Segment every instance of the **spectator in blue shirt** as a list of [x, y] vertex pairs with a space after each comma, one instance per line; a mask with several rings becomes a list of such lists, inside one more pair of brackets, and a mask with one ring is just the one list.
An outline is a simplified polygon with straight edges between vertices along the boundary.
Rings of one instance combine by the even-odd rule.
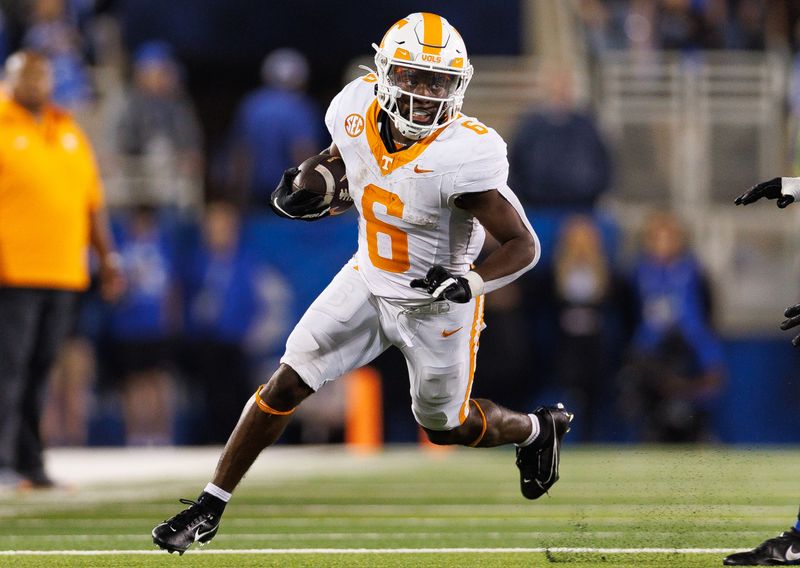
[[123, 268], [128, 284], [126, 292], [122, 299], [110, 309], [102, 353], [107, 372], [106, 379], [120, 390], [127, 444], [134, 445], [172, 444], [173, 384], [169, 371], [171, 355], [169, 345], [176, 317], [170, 311], [174, 298], [174, 258], [168, 234], [161, 225], [156, 211], [152, 206], [140, 205], [131, 211], [114, 226]]
[[319, 110], [315, 104], [304, 92], [309, 72], [307, 60], [302, 54], [292, 49], [279, 49], [268, 55], [262, 65], [263, 87], [246, 97], [239, 107], [232, 132], [231, 155], [228, 172], [231, 197], [253, 209], [268, 209], [269, 198], [284, 170], [302, 162], [311, 155], [317, 153], [321, 120]]
[[184, 344], [182, 348], [182, 366], [192, 384], [198, 387], [193, 394], [201, 396], [202, 423], [193, 428], [196, 437], [191, 443], [224, 443], [239, 417], [242, 403], [252, 394], [249, 378], [249, 368], [245, 345], [247, 337], [258, 311], [258, 302], [255, 287], [255, 264], [240, 244], [240, 229], [238, 213], [231, 205], [219, 202], [208, 205], [205, 215], [202, 238], [188, 255], [181, 276], [181, 289], [183, 297]]
[[53, 100], [57, 104], [71, 109], [75, 109], [90, 101], [93, 95], [93, 89], [83, 56], [80, 37], [78, 29], [68, 18], [65, 0], [37, 0], [33, 6], [33, 21], [23, 39], [23, 44], [47, 55], [53, 68], [54, 84]]
[[634, 335], [630, 360], [621, 373], [622, 399], [623, 410], [638, 423], [644, 440], [686, 442], [713, 439], [708, 423], [709, 406], [720, 390], [725, 368], [721, 344], [711, 327], [709, 319], [710, 306], [707, 283], [701, 267], [688, 249], [684, 233], [676, 217], [669, 213], [655, 213], [646, 221], [644, 251], [635, 268], [634, 283], [639, 305], [640, 320]]

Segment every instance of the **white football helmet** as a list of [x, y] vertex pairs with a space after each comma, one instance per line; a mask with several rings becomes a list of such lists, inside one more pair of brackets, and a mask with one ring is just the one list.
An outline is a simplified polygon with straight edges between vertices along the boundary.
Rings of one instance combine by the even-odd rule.
[[411, 139], [419, 140], [456, 119], [462, 106], [465, 92], [473, 72], [463, 40], [455, 28], [440, 16], [429, 13], [413, 13], [397, 22], [387, 31], [379, 45], [371, 45], [376, 50], [375, 61], [377, 72], [377, 99], [380, 106], [391, 118], [401, 134]]

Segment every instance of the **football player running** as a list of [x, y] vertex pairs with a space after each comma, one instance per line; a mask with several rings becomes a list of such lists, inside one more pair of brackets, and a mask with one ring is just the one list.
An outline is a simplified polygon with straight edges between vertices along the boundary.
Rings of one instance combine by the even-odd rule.
[[[726, 557], [723, 561], [724, 565], [746, 566], [775, 565], [800, 565], [800, 511], [796, 524], [776, 537], [768, 539], [752, 550], [733, 554]], [[800, 198], [800, 177], [782, 177], [773, 179], [757, 184], [735, 199], [735, 205], [747, 205], [763, 198], [776, 200], [776, 204], [781, 210]], [[785, 319], [779, 327], [783, 330], [787, 330], [800, 324], [800, 303], [786, 309], [784, 313]], [[794, 346], [800, 347], [800, 334], [791, 341]]]
[[[485, 399], [470, 398], [480, 332], [483, 328], [484, 295], [509, 283], [537, 264], [540, 244], [517, 198], [506, 184], [508, 169], [505, 143], [494, 130], [459, 112], [473, 71], [461, 36], [442, 16], [416, 12], [394, 24], [375, 48], [376, 71], [352, 81], [333, 99], [324, 119], [333, 141], [325, 152], [344, 158], [350, 192], [359, 215], [358, 250], [304, 314], [290, 336], [279, 368], [248, 402], [221, 455], [214, 476], [196, 502], [181, 500], [190, 507], [152, 529], [154, 543], [169, 551], [182, 553], [194, 542], [205, 543], [216, 534], [222, 513], [233, 491], [261, 451], [279, 438], [297, 406], [324, 384], [370, 362], [390, 346], [398, 347], [407, 359], [413, 415], [433, 443], [485, 447], [515, 443], [522, 495], [536, 500], [558, 480], [560, 447], [573, 416], [561, 405], [540, 407], [529, 414], [512, 411]], [[287, 170], [272, 198], [275, 211], [286, 218], [314, 220], [330, 214], [319, 195], [303, 190], [290, 190], [297, 168]], [[482, 247], [486, 230], [500, 243], [478, 267], [472, 267]]]

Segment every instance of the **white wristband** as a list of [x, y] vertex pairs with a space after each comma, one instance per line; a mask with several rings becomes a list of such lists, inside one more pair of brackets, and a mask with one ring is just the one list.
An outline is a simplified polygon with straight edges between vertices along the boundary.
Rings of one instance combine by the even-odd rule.
[[476, 297], [482, 295], [484, 291], [484, 281], [482, 277], [477, 273], [473, 271], [469, 271], [462, 277], [468, 282], [472, 296], [472, 297]]
[[800, 201], [800, 177], [781, 177], [781, 191], [782, 195], [787, 196], [792, 196], [796, 201]]

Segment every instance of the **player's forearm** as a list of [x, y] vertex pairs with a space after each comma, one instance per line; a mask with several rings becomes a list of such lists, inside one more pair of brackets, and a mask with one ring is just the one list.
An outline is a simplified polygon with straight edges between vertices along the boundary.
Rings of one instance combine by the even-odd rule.
[[484, 261], [474, 271], [479, 274], [484, 281], [484, 292], [487, 293], [500, 288], [515, 280], [534, 266], [539, 258], [537, 240], [529, 233], [525, 233], [508, 240], [492, 251]]
[[114, 264], [118, 262], [118, 257], [114, 245], [107, 213], [105, 209], [102, 208], [90, 213], [90, 243], [102, 264]]

